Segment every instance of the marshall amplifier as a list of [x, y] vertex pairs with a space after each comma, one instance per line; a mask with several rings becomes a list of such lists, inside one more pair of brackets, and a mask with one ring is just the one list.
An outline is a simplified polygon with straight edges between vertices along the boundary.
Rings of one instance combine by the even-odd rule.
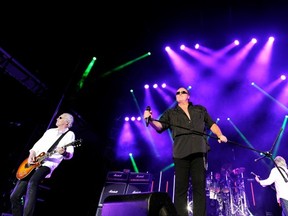
[[147, 192], [151, 192], [152, 190], [152, 184], [148, 183], [129, 183], [126, 190], [126, 194], [138, 194]]
[[152, 180], [152, 175], [148, 173], [141, 173], [131, 172], [129, 178], [129, 182], [132, 183], [150, 183]]
[[101, 207], [106, 197], [114, 195], [121, 195], [125, 194], [127, 185], [126, 183], [118, 182], [106, 182], [102, 190], [101, 195], [100, 197], [98, 206]]
[[111, 171], [107, 173], [106, 181], [109, 182], [127, 182], [128, 180], [129, 173], [125, 172], [115, 171]]

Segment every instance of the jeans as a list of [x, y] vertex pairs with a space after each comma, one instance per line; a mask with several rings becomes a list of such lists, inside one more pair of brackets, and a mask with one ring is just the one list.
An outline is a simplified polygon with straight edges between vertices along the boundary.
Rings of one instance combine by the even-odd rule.
[[187, 210], [188, 202], [187, 197], [188, 193], [189, 183], [189, 179], [191, 179], [192, 188], [193, 206], [193, 216], [206, 216], [206, 173], [205, 158], [203, 153], [197, 153], [189, 155], [188, 157], [178, 159], [180, 158], [174, 158], [175, 172], [175, 197], [174, 201], [175, 207], [179, 216], [188, 216], [188, 208]]
[[286, 200], [282, 198], [280, 198], [280, 201], [282, 209], [282, 216], [288, 216], [288, 200]]
[[[34, 171], [28, 175], [28, 176], [21, 180], [18, 180], [10, 196], [11, 206], [11, 208], [13, 216], [33, 216], [34, 211], [37, 199], [37, 193], [39, 184], [45, 177], [50, 172], [50, 168], [45, 166], [41, 166]], [[24, 205], [22, 201], [24, 195], [25, 195], [25, 200]]]

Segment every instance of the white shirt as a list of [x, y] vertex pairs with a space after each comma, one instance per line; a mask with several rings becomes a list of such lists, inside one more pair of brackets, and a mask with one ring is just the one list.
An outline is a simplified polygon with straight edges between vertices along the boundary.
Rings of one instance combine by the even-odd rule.
[[[56, 169], [63, 159], [68, 160], [72, 158], [74, 153], [74, 149], [73, 145], [68, 145], [69, 144], [75, 141], [75, 136], [74, 132], [70, 131], [68, 131], [60, 141], [57, 146], [58, 147], [64, 146], [67, 145], [66, 151], [67, 152], [69, 153], [69, 157], [65, 157], [59, 153], [55, 153], [48, 157], [42, 161], [42, 166], [46, 166], [50, 168], [50, 173], [44, 178], [50, 178], [52, 173]], [[43, 135], [34, 145], [30, 150], [31, 151], [32, 150], [36, 152], [36, 156], [40, 155], [42, 152], [47, 153], [48, 150], [61, 135], [69, 129], [63, 132], [59, 132], [58, 128], [51, 128], [46, 131]]]
[[[282, 199], [288, 200], [288, 182], [285, 182], [283, 177], [281, 174], [282, 173], [286, 179], [287, 181], [288, 179], [288, 178], [284, 171], [280, 168], [281, 173], [279, 171], [275, 166], [271, 171], [269, 176], [268, 178], [264, 180], [260, 180], [260, 182], [259, 183], [264, 187], [272, 184], [275, 183], [276, 195], [276, 196], [278, 203], [280, 202], [280, 198], [284, 198]], [[283, 167], [282, 167], [286, 172], [287, 174], [288, 172], [287, 168]]]

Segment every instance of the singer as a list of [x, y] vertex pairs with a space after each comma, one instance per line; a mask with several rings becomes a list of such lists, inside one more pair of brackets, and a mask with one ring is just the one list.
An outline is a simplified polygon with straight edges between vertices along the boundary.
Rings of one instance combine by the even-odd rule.
[[[271, 170], [268, 178], [266, 179], [260, 180], [259, 176], [255, 175], [255, 180], [263, 187], [265, 187], [269, 185], [275, 184], [277, 202], [282, 208], [282, 215], [284, 216], [288, 216], [288, 171], [286, 162], [284, 158], [280, 156], [276, 156], [274, 160], [275, 164], [279, 167], [279, 171], [276, 166]], [[283, 176], [281, 175], [280, 171], [282, 172]], [[283, 177], [284, 175], [285, 179]]]
[[189, 178], [190, 176], [193, 189], [193, 216], [206, 216], [206, 193], [205, 189], [206, 183], [207, 159], [207, 154], [210, 149], [207, 139], [204, 132], [209, 129], [218, 137], [218, 142], [227, 142], [227, 138], [222, 133], [219, 127], [212, 119], [203, 105], [195, 105], [191, 102], [189, 102], [190, 94], [186, 88], [180, 87], [176, 93], [176, 97], [177, 105], [173, 108], [166, 110], [158, 121], [152, 118], [152, 111], [146, 109], [144, 112], [144, 119], [150, 119], [149, 123], [159, 134], [168, 129], [172, 132], [174, 142], [173, 145], [173, 157], [175, 172], [175, 196], [174, 202], [178, 215], [179, 216], [188, 216], [187, 203], [187, 196], [189, 185]]

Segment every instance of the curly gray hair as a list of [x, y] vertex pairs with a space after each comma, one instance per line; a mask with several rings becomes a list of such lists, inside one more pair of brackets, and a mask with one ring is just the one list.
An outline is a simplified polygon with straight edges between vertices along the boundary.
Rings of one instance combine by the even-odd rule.
[[64, 115], [66, 120], [68, 124], [68, 128], [71, 128], [73, 126], [74, 118], [70, 113], [63, 113], [63, 115]]
[[286, 162], [284, 158], [280, 156], [276, 156], [274, 160], [274, 161], [277, 165], [278, 166], [284, 167], [287, 168], [287, 166]]

